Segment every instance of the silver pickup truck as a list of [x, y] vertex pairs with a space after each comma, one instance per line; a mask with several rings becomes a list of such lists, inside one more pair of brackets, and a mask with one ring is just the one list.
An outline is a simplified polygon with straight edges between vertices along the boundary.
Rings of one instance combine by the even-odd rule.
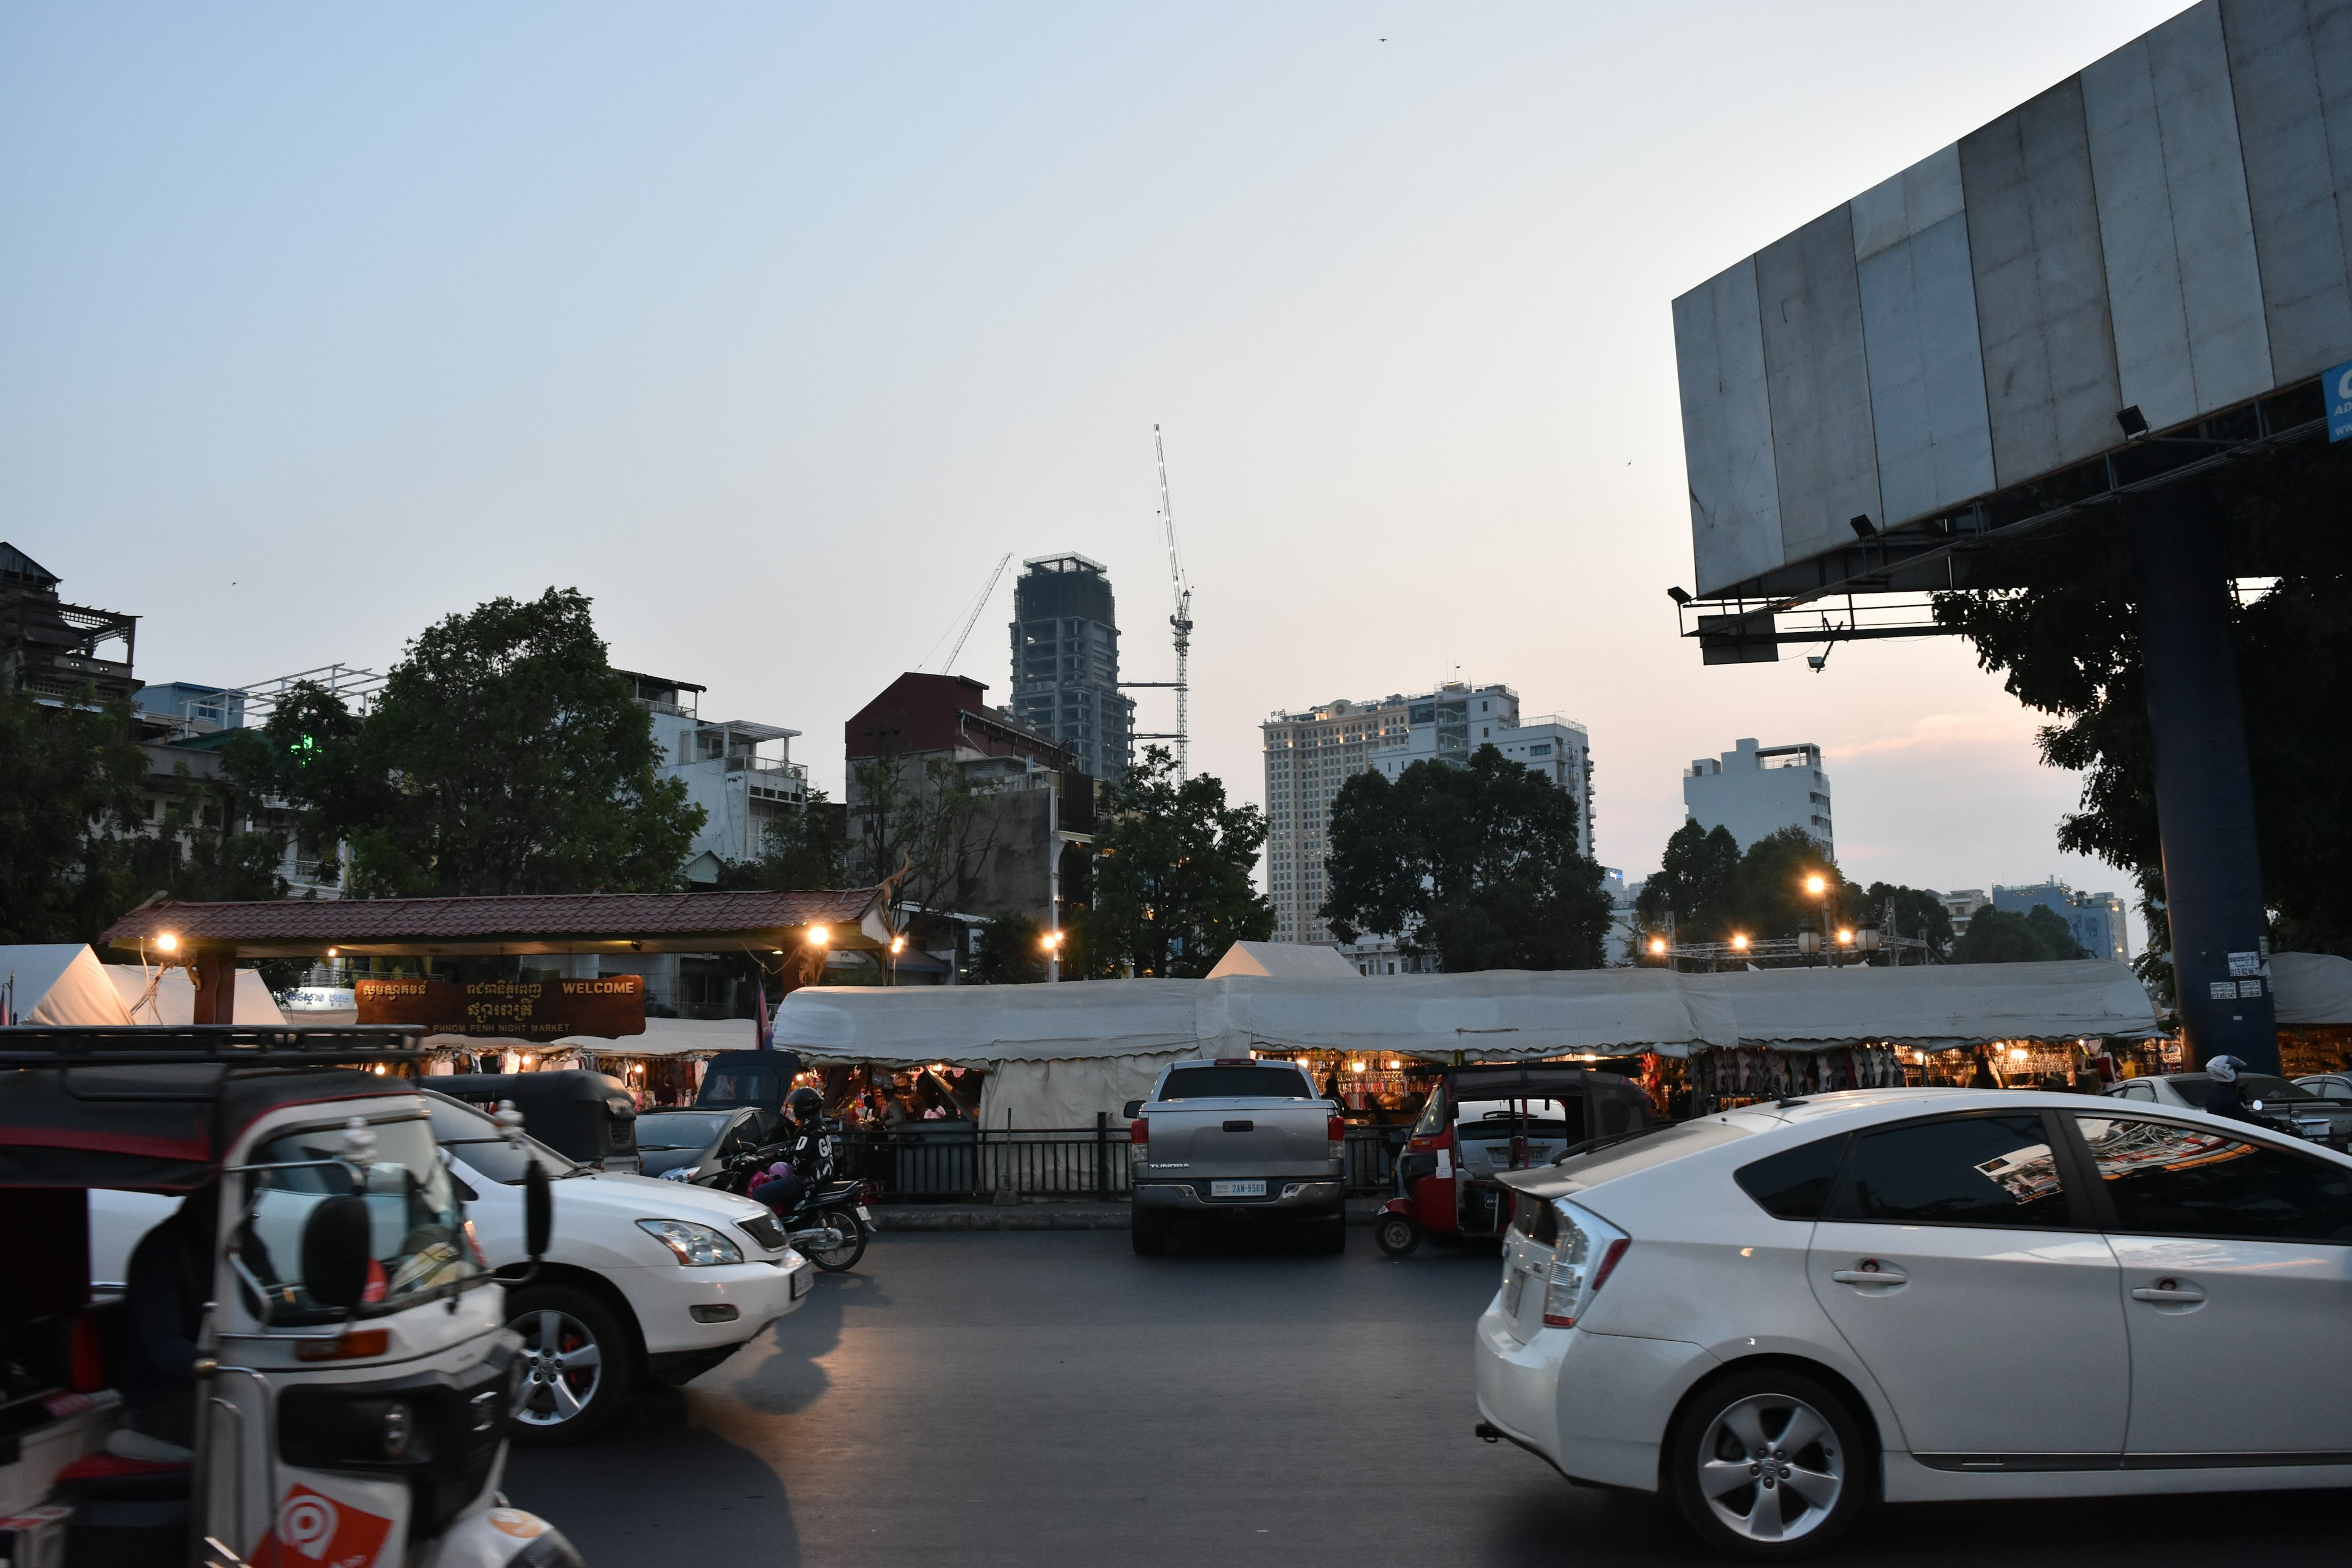
[[1305, 1226], [1324, 1252], [1341, 1253], [1347, 1241], [1343, 1198], [1344, 1127], [1336, 1106], [1321, 1097], [1306, 1072], [1293, 1065], [1244, 1058], [1179, 1062], [1163, 1070], [1150, 1100], [1129, 1102], [1132, 1248], [1142, 1256], [1160, 1255], [1176, 1219], [1204, 1217], [1225, 1223], [1276, 1221]]

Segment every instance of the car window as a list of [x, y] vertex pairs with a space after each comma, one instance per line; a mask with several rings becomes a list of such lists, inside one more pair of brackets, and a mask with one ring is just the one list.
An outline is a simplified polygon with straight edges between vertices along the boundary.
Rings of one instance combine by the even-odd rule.
[[2119, 1097], [2147, 1102], [2153, 1102], [2158, 1099], [2153, 1086], [2144, 1082], [2128, 1082], [2120, 1090]]
[[2036, 1113], [1947, 1118], [1857, 1132], [1853, 1138], [1824, 1218], [1881, 1222], [2066, 1228], [2073, 1220], [2042, 1118]]
[[1425, 1102], [1421, 1115], [1412, 1127], [1411, 1134], [1413, 1138], [1435, 1138], [1444, 1131], [1448, 1116], [1446, 1093], [1441, 1086], [1433, 1089]]
[[1771, 1215], [1786, 1220], [1813, 1220], [1821, 1216], [1848, 1140], [1841, 1134], [1784, 1150], [1736, 1170], [1735, 1178], [1743, 1190]]
[[512, 1186], [523, 1182], [528, 1164], [537, 1162], [551, 1180], [583, 1173], [587, 1168], [522, 1133], [509, 1137], [496, 1122], [475, 1109], [435, 1094], [426, 1095], [427, 1110], [436, 1141], [488, 1180]]
[[1295, 1068], [1284, 1066], [1213, 1066], [1171, 1069], [1157, 1097], [1161, 1103], [1194, 1099], [1253, 1098], [1305, 1099], [1316, 1098], [1304, 1074]]
[[640, 1150], [698, 1149], [711, 1142], [735, 1113], [731, 1112], [665, 1111], [637, 1120], [637, 1141]]
[[2218, 1130], [2132, 1117], [2079, 1115], [2078, 1122], [2121, 1231], [2255, 1239], [2352, 1242], [2352, 1170], [2317, 1158], [2249, 1141]]

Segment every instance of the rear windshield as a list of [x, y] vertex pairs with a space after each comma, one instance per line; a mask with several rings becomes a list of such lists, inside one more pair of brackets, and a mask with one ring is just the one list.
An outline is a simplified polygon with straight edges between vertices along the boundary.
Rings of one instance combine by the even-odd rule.
[[1565, 1156], [1535, 1174], [1538, 1179], [1518, 1184], [1538, 1191], [1549, 1191], [1554, 1183], [1562, 1183], [1564, 1191], [1588, 1186], [1749, 1135], [1746, 1130], [1717, 1120], [1658, 1125], [1639, 1136], [1585, 1153]]
[[677, 1111], [641, 1116], [636, 1122], [638, 1147], [643, 1150], [667, 1150], [699, 1148], [715, 1139], [735, 1113], [731, 1111], [708, 1112]]
[[1307, 1100], [1316, 1098], [1305, 1076], [1295, 1068], [1270, 1066], [1215, 1066], [1172, 1069], [1156, 1096], [1160, 1102], [1202, 1099], [1255, 1098]]
[[719, 1068], [709, 1070], [697, 1094], [698, 1104], [719, 1106], [780, 1104], [784, 1091], [782, 1075], [774, 1069], [757, 1066], [750, 1068]]

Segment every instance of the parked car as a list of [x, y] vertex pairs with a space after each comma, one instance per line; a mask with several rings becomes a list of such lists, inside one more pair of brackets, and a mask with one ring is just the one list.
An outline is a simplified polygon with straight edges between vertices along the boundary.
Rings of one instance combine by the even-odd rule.
[[[2241, 1099], [2259, 1116], [2273, 1121], [2285, 1131], [2343, 1149], [2352, 1139], [2352, 1103], [2337, 1104], [2310, 1089], [2274, 1075], [2241, 1072], [2236, 1081]], [[2104, 1091], [2110, 1097], [2202, 1110], [2208, 1104], [2216, 1081], [2204, 1072], [2182, 1072], [2124, 1079]]]
[[2296, 1086], [2333, 1103], [2352, 1108], [2352, 1074], [2333, 1073], [2308, 1076], [2294, 1079]]
[[674, 1179], [693, 1180], [717, 1173], [730, 1158], [756, 1150], [769, 1141], [781, 1118], [761, 1108], [749, 1106], [731, 1109], [666, 1108], [639, 1113], [635, 1126], [641, 1173], [657, 1178], [682, 1168], [687, 1175]]
[[1769, 1561], [1825, 1547], [1875, 1498], [1893, 1502], [2352, 1486], [2352, 1157], [2202, 1112], [2149, 1102], [2067, 1099], [2025, 1090], [1880, 1089], [1809, 1096], [1657, 1128], [1544, 1169], [1504, 1174], [1518, 1195], [1497, 1291], [1474, 1331], [1480, 1436], [1519, 1444], [1577, 1481], [1668, 1493], [1698, 1534], [1728, 1552]]
[[508, 1288], [508, 1323], [524, 1337], [527, 1374], [517, 1417], [517, 1440], [546, 1447], [591, 1437], [614, 1417], [642, 1380], [679, 1385], [722, 1363], [776, 1320], [798, 1309], [815, 1274], [766, 1207], [741, 1197], [642, 1175], [595, 1172], [529, 1138], [517, 1139], [473, 1105], [428, 1093], [428, 1112], [467, 1201], [478, 1244], [493, 1266], [505, 1272], [521, 1262], [521, 1184], [525, 1164], [538, 1160], [557, 1181], [564, 1223], [538, 1269]]
[[1293, 1064], [1242, 1058], [1179, 1062], [1162, 1070], [1150, 1100], [1129, 1102], [1124, 1112], [1130, 1120], [1131, 1237], [1134, 1252], [1151, 1257], [1162, 1253], [1175, 1220], [1200, 1219], [1227, 1224], [1274, 1221], [1305, 1227], [1325, 1252], [1342, 1253], [1346, 1241], [1344, 1202], [1344, 1124], [1336, 1104], [1324, 1099], [1305, 1071]]

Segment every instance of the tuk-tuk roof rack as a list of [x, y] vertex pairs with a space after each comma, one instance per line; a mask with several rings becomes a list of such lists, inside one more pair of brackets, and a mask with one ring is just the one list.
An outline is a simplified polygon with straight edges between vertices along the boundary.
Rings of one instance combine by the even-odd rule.
[[35, 1068], [98, 1066], [162, 1066], [215, 1064], [236, 1068], [318, 1068], [421, 1063], [428, 1054], [421, 1047], [423, 1025], [302, 1027], [229, 1025], [152, 1026], [33, 1025], [0, 1028], [0, 1068]]

